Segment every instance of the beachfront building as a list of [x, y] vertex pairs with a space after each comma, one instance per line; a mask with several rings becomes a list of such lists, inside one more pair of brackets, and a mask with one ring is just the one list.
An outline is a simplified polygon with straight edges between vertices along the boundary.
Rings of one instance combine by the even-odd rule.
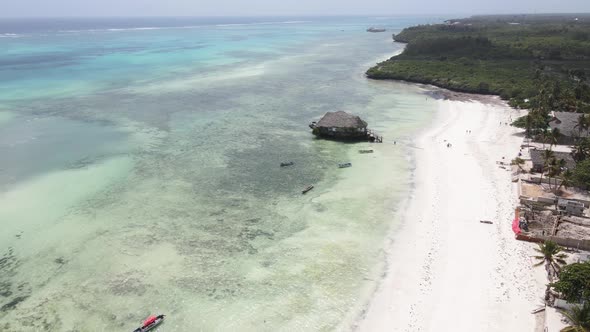
[[584, 213], [585, 207], [583, 203], [578, 201], [565, 199], [563, 198], [559, 198], [558, 201], [558, 207], [560, 211], [563, 211], [569, 215], [574, 216], [584, 216]]
[[367, 122], [363, 121], [360, 117], [341, 111], [335, 112], [327, 112], [317, 123], [313, 122], [309, 125], [313, 130], [313, 134], [320, 137], [343, 139], [366, 139], [368, 135]]
[[[542, 173], [546, 162], [544, 158], [544, 151], [546, 150], [540, 149], [531, 149], [530, 153], [532, 164], [531, 170], [535, 172]], [[574, 169], [576, 164], [570, 153], [566, 152], [552, 151], [553, 155], [557, 161], [563, 159], [565, 162], [565, 167], [570, 170]]]
[[576, 139], [590, 136], [587, 129], [586, 131], [582, 126], [578, 126], [580, 117], [580, 116], [584, 114], [579, 113], [567, 112], [551, 112], [551, 120], [549, 121], [549, 125], [552, 129], [556, 128], [560, 131], [560, 136], [558, 140], [561, 143], [573, 143]]

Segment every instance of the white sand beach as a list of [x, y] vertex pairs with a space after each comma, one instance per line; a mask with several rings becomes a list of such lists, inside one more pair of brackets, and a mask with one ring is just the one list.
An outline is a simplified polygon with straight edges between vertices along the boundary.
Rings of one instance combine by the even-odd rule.
[[[415, 186], [398, 227], [392, 231], [387, 248], [387, 272], [357, 327], [361, 331], [534, 331], [536, 322], [532, 310], [542, 305], [544, 289], [542, 273], [532, 268], [532, 244], [515, 241], [511, 226], [516, 200], [516, 187], [511, 181], [510, 167], [500, 168], [497, 161], [508, 163], [518, 152], [522, 137], [517, 135], [518, 130], [506, 124], [520, 115], [520, 111], [511, 109], [495, 97], [477, 97], [480, 101], [441, 100], [438, 114], [430, 128], [420, 134], [415, 143]], [[494, 224], [479, 223], [487, 219]]]

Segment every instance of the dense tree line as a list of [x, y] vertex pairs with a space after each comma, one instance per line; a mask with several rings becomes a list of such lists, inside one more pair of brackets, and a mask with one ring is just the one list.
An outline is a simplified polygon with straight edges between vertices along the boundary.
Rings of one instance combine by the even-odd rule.
[[[588, 132], [590, 126], [590, 16], [582, 16], [580, 21], [577, 16], [535, 15], [510, 15], [505, 16], [480, 16], [467, 19], [448, 21], [444, 24], [415, 26], [405, 29], [399, 34], [394, 36], [395, 41], [408, 43], [403, 53], [371, 68], [367, 72], [368, 77], [376, 79], [394, 79], [434, 85], [456, 91], [485, 94], [495, 94], [508, 101], [512, 107], [529, 109], [529, 114], [514, 121], [513, 125], [525, 129], [527, 137], [554, 144], [559, 140], [560, 133], [549, 127], [551, 111], [580, 113], [577, 130]], [[574, 145], [574, 159], [578, 162], [575, 170], [562, 171], [558, 160], [547, 159], [546, 172], [561, 178], [564, 184], [590, 188], [590, 139], [580, 139]]]
[[460, 20], [451, 20], [444, 24], [416, 26], [404, 29], [400, 34], [394, 36], [394, 40], [408, 44], [403, 53], [377, 65], [366, 72], [368, 77], [378, 79], [396, 79], [431, 84], [457, 91], [500, 95], [503, 99], [510, 100], [512, 105], [518, 107], [530, 107], [528, 101], [532, 100], [540, 93], [538, 87], [545, 82], [559, 82], [565, 88], [572, 88], [577, 99], [590, 98], [588, 84], [579, 82], [590, 76], [590, 18], [584, 17], [580, 21], [571, 16], [528, 15], [524, 16], [483, 16]]

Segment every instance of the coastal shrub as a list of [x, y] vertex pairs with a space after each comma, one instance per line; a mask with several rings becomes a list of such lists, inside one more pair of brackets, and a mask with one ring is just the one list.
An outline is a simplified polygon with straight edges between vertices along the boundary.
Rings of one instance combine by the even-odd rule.
[[478, 92], [485, 94], [489, 93], [489, 84], [485, 82], [480, 82], [478, 85]]
[[569, 322], [569, 326], [562, 329], [561, 328], [561, 332], [585, 332], [590, 331], [590, 302], [586, 302], [581, 305], [575, 305], [561, 312], [566, 317]]
[[559, 281], [551, 284], [552, 287], [561, 294], [566, 301], [573, 303], [585, 301], [590, 301], [590, 262], [584, 262], [582, 263], [574, 263], [563, 267], [559, 274]]
[[577, 141], [572, 150], [572, 156], [575, 161], [580, 162], [590, 158], [590, 137], [585, 137]]
[[576, 40], [582, 41], [586, 41], [590, 39], [590, 34], [586, 32], [582, 31], [576, 31], [572, 33], [572, 38]]
[[523, 92], [519, 87], [516, 87], [511, 90], [510, 95], [511, 98], [517, 98], [521, 96]]
[[574, 184], [579, 187], [584, 189], [590, 188], [590, 159], [587, 159], [578, 163], [574, 169], [572, 179]]
[[[407, 28], [395, 36], [395, 40], [408, 43], [406, 49], [399, 55], [377, 65], [379, 70], [369, 70], [366, 75], [371, 78], [384, 79], [395, 79], [428, 84], [463, 92], [496, 94], [520, 108], [534, 107], [527, 99], [531, 100], [542, 93], [538, 87], [545, 81], [562, 83], [562, 90], [570, 91], [575, 88], [570, 97], [553, 95], [555, 100], [552, 110], [581, 111], [590, 111], [590, 87], [585, 82], [585, 78], [590, 76], [590, 31], [590, 22], [577, 22], [575, 26], [570, 27], [571, 19], [562, 17], [542, 18], [540, 16], [515, 18], [502, 17], [492, 21], [486, 15], [472, 18], [453, 20], [447, 24], [423, 25]], [[512, 25], [510, 20], [523, 20], [523, 24]], [[488, 87], [480, 85], [483, 81]]]

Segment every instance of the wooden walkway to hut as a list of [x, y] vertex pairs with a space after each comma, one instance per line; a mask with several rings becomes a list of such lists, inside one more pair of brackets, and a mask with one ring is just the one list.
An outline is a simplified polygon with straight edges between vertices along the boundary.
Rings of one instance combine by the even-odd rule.
[[378, 135], [378, 134], [373, 131], [369, 129], [367, 129], [367, 138], [370, 142], [381, 143], [383, 142], [383, 137]]

